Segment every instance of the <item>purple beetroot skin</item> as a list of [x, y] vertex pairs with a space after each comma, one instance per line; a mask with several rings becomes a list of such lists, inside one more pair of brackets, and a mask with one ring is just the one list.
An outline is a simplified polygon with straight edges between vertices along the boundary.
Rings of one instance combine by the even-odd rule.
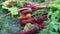
[[19, 23], [22, 25], [26, 25], [29, 21], [30, 20], [23, 20]]
[[24, 32], [21, 33], [23, 34], [36, 34], [39, 30], [39, 26], [34, 26], [28, 30]]
[[35, 23], [39, 24], [45, 22], [43, 20], [38, 18], [34, 17], [30, 22], [34, 24]]
[[43, 23], [41, 24], [33, 24], [36, 26], [34, 26], [28, 30], [27, 30], [23, 32], [19, 32], [14, 34], [37, 34], [38, 32], [39, 31], [43, 29], [44, 29], [44, 24]]
[[24, 10], [20, 13], [25, 14], [33, 12], [30, 10]]

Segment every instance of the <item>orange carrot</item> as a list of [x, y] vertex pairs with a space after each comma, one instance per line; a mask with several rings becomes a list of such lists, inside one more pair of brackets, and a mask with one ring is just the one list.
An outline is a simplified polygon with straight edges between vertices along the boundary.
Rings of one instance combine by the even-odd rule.
[[29, 19], [31, 16], [30, 12], [29, 14], [28, 14], [23, 18]]
[[20, 16], [17, 18], [22, 19], [28, 19], [32, 16], [31, 15], [29, 12], [26, 16], [23, 16], [25, 15], [20, 13]]
[[18, 18], [18, 19], [22, 19], [24, 16], [24, 15], [20, 13], [19, 17]]

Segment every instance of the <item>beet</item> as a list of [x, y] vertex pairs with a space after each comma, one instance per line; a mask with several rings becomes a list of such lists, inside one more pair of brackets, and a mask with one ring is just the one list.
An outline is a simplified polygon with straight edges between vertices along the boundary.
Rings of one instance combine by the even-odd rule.
[[27, 4], [29, 5], [25, 5], [24, 8], [27, 8], [25, 7], [29, 8], [33, 9], [31, 10], [34, 11], [39, 10], [41, 8], [36, 6], [38, 5], [34, 4]]
[[35, 11], [40, 9], [41, 8], [36, 6], [38, 5], [34, 4], [30, 4], [30, 9], [31, 7], [32, 11]]
[[35, 11], [41, 9], [37, 7], [32, 7], [32, 9], [31, 7], [32, 11]]
[[35, 21], [34, 23], [31, 19], [29, 22], [33, 24], [35, 23]]
[[32, 22], [37, 23], [38, 22], [38, 18], [34, 17], [31, 21], [32, 24]]
[[34, 18], [29, 20], [30, 23], [35, 24], [37, 22], [37, 18], [35, 16]]
[[31, 13], [33, 11], [30, 9], [26, 9], [28, 10], [24, 10], [20, 13], [24, 14]]
[[44, 21], [38, 18], [34, 17], [31, 21], [31, 23], [35, 23], [39, 24], [44, 22]]
[[38, 21], [38, 18], [34, 17], [33, 20]]
[[38, 32], [39, 31], [43, 29], [44, 29], [44, 24], [43, 23], [41, 24], [34, 24], [34, 26], [28, 30], [27, 30], [23, 32], [19, 32], [14, 34], [37, 34]]
[[39, 30], [39, 26], [33, 26], [33, 27], [26, 31], [22, 32], [22, 34], [36, 34]]
[[37, 23], [38, 24], [43, 23], [43, 20], [39, 19], [35, 17], [32, 19], [28, 21], [33, 24]]
[[43, 20], [39, 19], [38, 19], [37, 23], [40, 24], [44, 22]]
[[43, 24], [39, 24], [40, 28], [40, 30], [44, 29], [45, 25], [42, 23]]
[[26, 25], [29, 21], [30, 20], [23, 20], [19, 23], [22, 25]]

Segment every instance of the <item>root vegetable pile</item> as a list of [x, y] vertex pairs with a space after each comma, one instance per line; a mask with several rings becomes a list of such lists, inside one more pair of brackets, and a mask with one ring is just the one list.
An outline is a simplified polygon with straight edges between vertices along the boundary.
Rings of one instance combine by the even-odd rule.
[[[31, 2], [32, 0], [31, 0], [29, 2], [24, 0], [8, 0], [2, 3], [1, 3], [1, 9], [4, 10], [6, 12], [6, 15], [3, 16], [8, 16], [12, 18], [15, 18], [16, 19], [16, 16], [18, 20], [15, 21], [19, 21], [17, 23], [13, 23], [13, 24], [12, 23], [10, 25], [8, 23], [4, 24], [2, 23], [3, 25], [5, 25], [5, 27], [7, 31], [9, 30], [10, 32], [12, 32], [13, 34], [47, 34], [48, 33], [48, 34], [60, 34], [60, 0], [54, 0], [55, 1], [49, 4], [49, 3], [47, 3], [48, 6], [45, 7], [45, 4], [44, 7], [41, 7], [41, 4], [40, 3]], [[4, 29], [4, 26], [1, 25], [0, 29], [1, 28], [1, 33], [3, 29], [5, 33], [5, 29]], [[17, 28], [17, 30], [16, 31], [14, 30], [14, 32], [12, 32], [14, 28], [13, 27]], [[19, 24], [19, 28], [18, 25], [16, 25], [16, 24]], [[9, 20], [6, 21], [11, 22]], [[12, 26], [10, 26], [12, 24]], [[15, 25], [13, 25], [13, 24], [15, 24]], [[3, 21], [1, 20], [2, 18], [0, 20]], [[7, 26], [7, 25], [9, 25]], [[14, 26], [12, 27], [12, 26]], [[37, 0], [38, 1], [38, 0]], [[40, 1], [41, 1], [41, 0]], [[10, 16], [9, 16], [10, 15]], [[7, 18], [6, 18], [7, 19]], [[8, 18], [9, 19], [9, 18]], [[6, 25], [7, 24], [7, 25]], [[12, 29], [13, 28], [13, 29]], [[12, 29], [12, 30], [11, 29]]]

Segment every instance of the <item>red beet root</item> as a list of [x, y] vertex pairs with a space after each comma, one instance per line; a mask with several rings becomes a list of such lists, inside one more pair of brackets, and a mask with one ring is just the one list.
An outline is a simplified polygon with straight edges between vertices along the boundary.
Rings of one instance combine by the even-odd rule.
[[38, 21], [38, 18], [34, 17], [33, 20]]
[[40, 24], [33, 24], [36, 26], [34, 26], [28, 30], [21, 33], [20, 32], [18, 33], [14, 33], [17, 34], [38, 34], [36, 33], [44, 28], [44, 24], [42, 23], [43, 24], [38, 25]]
[[22, 11], [21, 13], [24, 14], [31, 13], [32, 11], [32, 10], [28, 8], [28, 9]]
[[38, 22], [38, 18], [34, 17], [31, 21], [32, 24], [33, 22], [36, 23]]
[[35, 23], [35, 21], [34, 23], [31, 19], [29, 22], [33, 24]]
[[42, 23], [43, 24], [39, 24], [40, 28], [40, 30], [44, 29], [44, 24]]
[[33, 26], [32, 28], [24, 32], [21, 33], [23, 34], [36, 34], [39, 30], [39, 26]]
[[43, 20], [39, 19], [38, 20], [38, 24], [40, 24], [44, 22]]
[[31, 8], [33, 12], [34, 11], [41, 9], [40, 8], [34, 7]]
[[35, 17], [33, 19], [29, 20], [30, 23], [35, 24], [35, 23], [40, 24], [44, 22], [43, 20]]
[[22, 25], [26, 25], [29, 21], [30, 20], [23, 20], [19, 23]]
[[40, 9], [40, 7], [35, 7], [38, 5], [32, 4], [28, 4], [30, 5], [25, 5], [24, 8], [28, 7], [27, 8], [29, 7], [30, 9], [31, 7], [32, 11], [35, 11]]
[[30, 4], [30, 6], [33, 12], [34, 11], [41, 9], [39, 8], [41, 7], [35, 7], [38, 6], [34, 4]]

